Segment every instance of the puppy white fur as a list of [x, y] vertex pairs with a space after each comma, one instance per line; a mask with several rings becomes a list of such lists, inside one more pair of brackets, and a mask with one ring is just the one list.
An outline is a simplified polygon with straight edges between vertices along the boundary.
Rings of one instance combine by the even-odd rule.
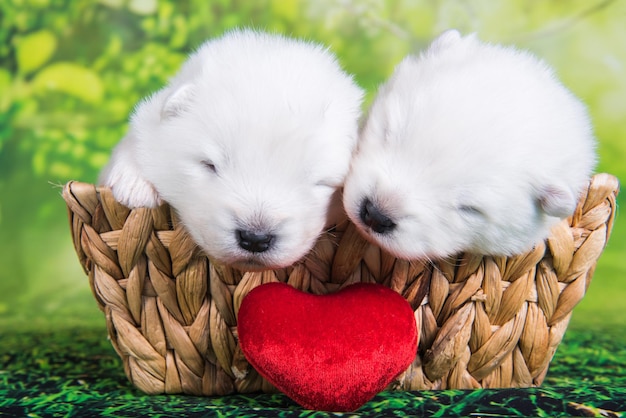
[[174, 208], [195, 241], [215, 260], [244, 269], [278, 268], [293, 264], [308, 252], [325, 226], [332, 199], [340, 200], [337, 192], [343, 184], [356, 143], [362, 91], [340, 67], [333, 55], [320, 45], [249, 30], [239, 30], [203, 44], [188, 60], [167, 86], [139, 104], [132, 116], [128, 133], [114, 150], [111, 161], [101, 175], [100, 183], [111, 187], [115, 198], [129, 207], [154, 207], [164, 200]]
[[369, 239], [396, 256], [404, 259], [437, 258], [463, 251], [482, 254], [509, 255], [527, 250], [546, 237], [555, 222], [571, 214], [595, 164], [595, 142], [586, 109], [556, 78], [548, 66], [529, 54], [512, 48], [482, 43], [473, 35], [463, 37], [454, 30], [443, 33], [420, 57], [409, 56], [398, 65], [390, 79], [380, 89], [360, 134], [359, 144], [344, 188], [344, 205], [350, 218]]

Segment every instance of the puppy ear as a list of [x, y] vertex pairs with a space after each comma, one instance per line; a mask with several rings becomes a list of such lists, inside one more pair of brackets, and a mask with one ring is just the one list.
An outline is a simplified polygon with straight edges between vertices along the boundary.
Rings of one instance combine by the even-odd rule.
[[538, 202], [543, 211], [550, 216], [565, 218], [571, 215], [575, 210], [577, 202], [576, 198], [570, 189], [568, 188], [553, 184], [542, 187], [539, 193]]
[[431, 44], [430, 49], [433, 50], [437, 50], [444, 49], [457, 42], [461, 39], [461, 35], [459, 31], [455, 29], [451, 29], [444, 32], [435, 39]]
[[189, 84], [184, 84], [168, 96], [165, 101], [161, 113], [161, 119], [167, 119], [178, 116], [183, 112], [189, 108], [193, 99], [193, 85]]

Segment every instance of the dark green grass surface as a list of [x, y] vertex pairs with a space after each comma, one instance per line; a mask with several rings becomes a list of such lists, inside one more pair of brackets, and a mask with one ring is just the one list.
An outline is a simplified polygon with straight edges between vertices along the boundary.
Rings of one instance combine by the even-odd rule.
[[[303, 410], [285, 396], [258, 394], [207, 398], [188, 396], [147, 396], [132, 388], [126, 379], [120, 361], [107, 340], [105, 329], [90, 327], [77, 327], [72, 329], [49, 331], [33, 331], [5, 330], [0, 335], [0, 416], [29, 416], [33, 417], [62, 416], [99, 416], [122, 417], [142, 416], [163, 417], [179, 416], [296, 417], [321, 417], [342, 415]], [[621, 416], [626, 410], [626, 336], [606, 334], [597, 330], [570, 329], [559, 349], [542, 388], [463, 391], [457, 390], [413, 392], [389, 392], [378, 395], [355, 413], [342, 416], [430, 416], [434, 417], [475, 416], [487, 417], [500, 416]]]

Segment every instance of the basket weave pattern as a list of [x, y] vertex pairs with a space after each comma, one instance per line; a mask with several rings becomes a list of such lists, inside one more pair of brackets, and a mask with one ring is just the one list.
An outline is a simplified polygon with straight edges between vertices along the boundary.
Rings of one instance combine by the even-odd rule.
[[199, 395], [222, 395], [235, 392], [275, 391], [246, 361], [237, 344], [237, 313], [242, 300], [251, 289], [264, 283], [280, 281], [314, 294], [326, 294], [356, 282], [377, 282], [398, 291], [412, 306], [420, 333], [419, 351], [412, 365], [388, 388], [401, 390], [496, 387], [524, 387], [540, 385], [566, 329], [574, 306], [583, 298], [592, 277], [596, 262], [608, 240], [614, 219], [619, 182], [609, 174], [594, 175], [574, 214], [554, 228], [550, 238], [525, 254], [507, 258], [464, 254], [430, 263], [401, 261], [365, 241], [348, 221], [322, 236], [305, 260], [285, 269], [260, 272], [243, 272], [210, 262], [198, 249], [167, 205], [154, 209], [139, 208], [131, 211], [115, 201], [109, 189], [70, 181], [62, 191], [68, 207], [74, 245], [100, 309], [105, 313], [110, 341], [123, 361], [125, 373], [134, 386], [147, 393], [183, 393]]

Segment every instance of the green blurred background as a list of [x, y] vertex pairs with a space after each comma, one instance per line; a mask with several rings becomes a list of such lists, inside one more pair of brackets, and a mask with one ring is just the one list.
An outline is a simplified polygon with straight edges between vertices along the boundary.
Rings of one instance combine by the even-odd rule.
[[[327, 43], [344, 66], [368, 92], [368, 103], [376, 89], [406, 53], [420, 50], [439, 32], [454, 26], [464, 32], [477, 32], [483, 40], [512, 44], [533, 51], [555, 67], [563, 82], [589, 106], [599, 141], [600, 164], [598, 170], [626, 179], [626, 1], [589, 0], [483, 0], [451, 1], [416, 0], [390, 1], [377, 0], [245, 1], [208, 0], [188, 1], [120, 0], [16, 0], [0, 2], [0, 331], [21, 328], [44, 328], [82, 325], [104, 327], [103, 315], [98, 311], [72, 247], [65, 206], [58, 187], [71, 179], [94, 183], [114, 144], [123, 136], [132, 107], [142, 97], [158, 89], [174, 74], [189, 52], [206, 39], [234, 27], [251, 26]], [[585, 300], [576, 308], [572, 326], [623, 331], [626, 324], [626, 219], [618, 216], [613, 234]]]

